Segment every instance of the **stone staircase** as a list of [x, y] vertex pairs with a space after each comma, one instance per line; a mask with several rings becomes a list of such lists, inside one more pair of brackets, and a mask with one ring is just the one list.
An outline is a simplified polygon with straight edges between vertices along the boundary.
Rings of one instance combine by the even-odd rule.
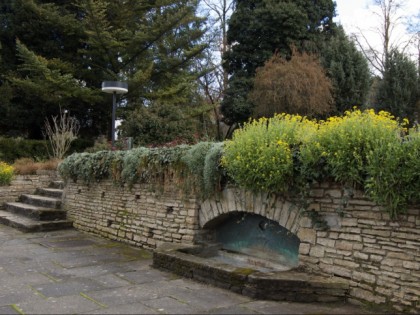
[[4, 210], [0, 210], [0, 223], [6, 225], [10, 226], [25, 232], [34, 232], [58, 230], [72, 227], [72, 221], [67, 220], [66, 212], [61, 209], [61, 201], [63, 190], [63, 182], [59, 181], [55, 181], [50, 184], [48, 188], [37, 188], [34, 194], [24, 194], [19, 197], [19, 201], [15, 202], [9, 202], [4, 204]]

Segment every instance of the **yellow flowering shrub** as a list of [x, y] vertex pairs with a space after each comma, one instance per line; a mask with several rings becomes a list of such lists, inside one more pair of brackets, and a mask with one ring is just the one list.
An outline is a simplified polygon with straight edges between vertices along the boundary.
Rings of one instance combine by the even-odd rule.
[[402, 126], [389, 113], [382, 111], [377, 114], [372, 110], [361, 111], [355, 108], [354, 110], [345, 112], [344, 116], [340, 117], [330, 117], [325, 121], [321, 121], [317, 135], [316, 140], [319, 145], [318, 155], [325, 157], [327, 168], [326, 173], [339, 182], [358, 185], [362, 187], [364, 181], [367, 177], [367, 158], [376, 147], [382, 143], [397, 143], [401, 141]]
[[225, 142], [222, 160], [222, 165], [226, 170], [229, 176], [239, 185], [250, 189], [277, 192], [285, 191], [292, 178], [294, 168], [293, 161], [293, 151], [300, 143], [308, 141], [315, 133], [317, 128], [317, 124], [301, 116], [281, 114], [268, 119], [264, 118], [252, 121], [244, 125], [242, 129], [236, 130], [232, 140]]
[[407, 130], [408, 121], [405, 119], [401, 122], [388, 113], [383, 111], [376, 113], [372, 110], [361, 111], [356, 108], [339, 117], [331, 117], [324, 121], [315, 122], [300, 116], [281, 114], [269, 119], [263, 118], [249, 122], [235, 132], [232, 140], [225, 142], [222, 164], [231, 178], [239, 185], [250, 189], [271, 192], [292, 192], [302, 193], [313, 180], [322, 180], [327, 178], [363, 189], [377, 203], [385, 206], [392, 217], [404, 211], [409, 203], [420, 202], [420, 133], [417, 129]]
[[368, 160], [367, 167], [369, 176], [365, 185], [365, 190], [374, 201], [385, 206], [393, 219], [400, 213], [404, 213], [408, 205], [420, 202], [420, 133], [418, 129], [411, 129], [407, 135], [401, 138], [400, 143], [380, 141], [377, 147], [368, 156]]
[[14, 171], [13, 167], [10, 165], [4, 162], [1, 162], [0, 160], [0, 185], [9, 185], [13, 177]]

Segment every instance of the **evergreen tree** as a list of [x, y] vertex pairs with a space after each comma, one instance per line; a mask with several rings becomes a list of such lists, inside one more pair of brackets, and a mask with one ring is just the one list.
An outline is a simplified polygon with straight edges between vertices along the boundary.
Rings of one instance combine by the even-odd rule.
[[90, 128], [94, 125], [99, 127], [102, 123], [89, 113], [96, 113], [96, 109], [101, 110], [102, 106], [95, 107], [101, 98], [86, 87], [79, 72], [77, 51], [81, 46], [82, 33], [75, 13], [78, 9], [68, 1], [60, 1], [60, 6], [45, 1], [23, 0], [15, 0], [4, 3], [1, 8], [0, 17], [4, 22], [0, 28], [0, 41], [7, 43], [7, 47], [2, 50], [2, 67], [3, 78], [0, 88], [0, 93], [7, 91], [0, 108], [0, 132], [11, 135], [18, 135], [33, 138], [41, 138], [45, 118], [58, 114], [60, 109], [66, 109], [79, 118], [85, 130]]
[[418, 75], [416, 64], [405, 55], [395, 49], [390, 51], [388, 59], [385, 64], [384, 75], [380, 83], [378, 90], [376, 106], [376, 110], [385, 110], [390, 112], [397, 117], [401, 118], [407, 118], [411, 121], [415, 120], [416, 103], [420, 100], [420, 96], [418, 82]]
[[230, 74], [229, 85], [222, 104], [221, 109], [226, 121], [230, 124], [242, 122], [248, 118], [254, 106], [248, 98], [248, 94], [253, 85], [252, 81], [257, 68], [262, 66], [276, 52], [285, 55], [290, 55], [290, 48], [292, 44], [304, 49], [310, 49], [334, 28], [332, 20], [334, 13], [334, 2], [330, 0], [315, 1], [305, 0], [294, 1], [284, 0], [236, 0], [235, 10], [231, 16], [227, 38], [230, 49], [224, 56], [224, 66]]
[[205, 47], [201, 40], [203, 32], [202, 19], [196, 16], [197, 0], [164, 0], [158, 1], [112, 0], [14, 0], [1, 6], [0, 18], [5, 21], [0, 26], [0, 42], [8, 42], [8, 51], [2, 51], [2, 68], [7, 74], [0, 86], [0, 90], [11, 90], [10, 97], [6, 102], [10, 108], [1, 107], [0, 111], [9, 115], [4, 120], [0, 120], [0, 132], [7, 132], [12, 126], [14, 120], [25, 113], [32, 112], [25, 122], [26, 127], [14, 125], [21, 134], [33, 137], [40, 136], [40, 122], [48, 116], [58, 113], [59, 107], [67, 109], [81, 121], [81, 133], [93, 135], [102, 134], [110, 130], [111, 104], [109, 97], [100, 91], [101, 82], [107, 80], [121, 80], [129, 82], [129, 92], [122, 101], [124, 113], [123, 117], [129, 116], [129, 111], [138, 106], [151, 106], [153, 102], [162, 100], [175, 104], [185, 104], [195, 97], [194, 81], [199, 74], [191, 65]]
[[362, 53], [358, 51], [354, 43], [346, 35], [341, 25], [335, 30], [334, 35], [321, 44], [320, 52], [322, 63], [327, 72], [328, 77], [332, 80], [333, 86], [333, 93], [336, 111], [340, 114], [347, 110], [356, 106], [360, 107], [366, 104], [371, 80], [368, 62], [364, 57]]

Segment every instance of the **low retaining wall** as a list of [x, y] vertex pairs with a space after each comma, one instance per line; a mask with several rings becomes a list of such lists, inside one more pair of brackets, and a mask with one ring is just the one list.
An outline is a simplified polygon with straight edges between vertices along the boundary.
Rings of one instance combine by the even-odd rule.
[[[203, 203], [192, 193], [184, 194], [175, 181], [165, 183], [162, 190], [157, 192], [150, 185], [136, 184], [132, 188], [115, 186], [109, 179], [87, 185], [79, 182], [68, 182], [65, 188], [64, 206], [76, 228], [112, 239], [151, 249], [155, 249], [160, 243], [167, 242], [192, 244], [203, 237], [208, 226], [233, 211], [243, 211], [258, 214], [278, 222], [297, 235], [301, 241], [299, 252], [299, 261], [315, 273], [337, 277], [348, 281], [350, 286], [349, 301], [355, 303], [368, 302], [383, 305], [391, 305], [401, 311], [420, 313], [420, 208], [413, 208], [396, 221], [390, 220], [389, 215], [358, 191], [351, 191], [335, 184], [327, 183], [313, 187], [308, 200], [311, 213], [316, 214], [315, 219], [301, 212], [294, 202], [272, 194], [254, 194], [232, 187], [227, 189], [218, 197]], [[329, 229], [324, 230], [319, 222], [328, 223]]]
[[36, 188], [47, 187], [52, 181], [59, 180], [59, 174], [55, 171], [40, 170], [34, 175], [15, 175], [10, 185], [0, 186], [0, 208], [2, 208], [5, 202], [13, 202], [17, 200], [21, 194], [31, 194], [35, 192]]
[[193, 243], [200, 231], [198, 223], [198, 202], [195, 196], [187, 196], [177, 189], [177, 185], [166, 184], [162, 191], [156, 192], [150, 185], [136, 184], [130, 188], [117, 186], [109, 180], [104, 180], [88, 186], [81, 183], [69, 183], [65, 186], [64, 195], [64, 209], [67, 210], [68, 218], [74, 222], [74, 227], [81, 230], [97, 234], [107, 238], [120, 241], [150, 249], [154, 249], [160, 242]]

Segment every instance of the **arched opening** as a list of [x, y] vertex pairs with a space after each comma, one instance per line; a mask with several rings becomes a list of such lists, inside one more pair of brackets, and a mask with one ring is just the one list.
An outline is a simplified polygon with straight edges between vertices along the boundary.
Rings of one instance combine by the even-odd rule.
[[222, 215], [207, 223], [205, 227], [212, 235], [212, 240], [218, 244], [221, 249], [219, 259], [224, 261], [228, 260], [231, 264], [233, 259], [244, 266], [251, 265], [275, 269], [286, 270], [298, 266], [298, 256], [300, 241], [298, 237], [282, 226], [279, 223], [257, 214], [244, 212], [235, 211]]

